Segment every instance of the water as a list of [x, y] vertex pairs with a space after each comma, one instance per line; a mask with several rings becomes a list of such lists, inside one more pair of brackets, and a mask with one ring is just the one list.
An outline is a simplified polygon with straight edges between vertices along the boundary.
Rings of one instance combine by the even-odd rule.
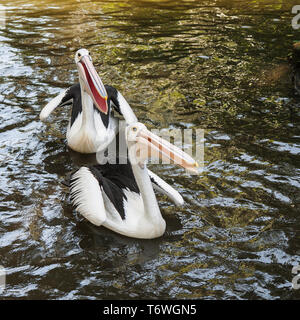
[[[21, 1], [1, 1], [5, 8], [6, 24], [0, 28], [0, 174], [0, 263], [7, 270], [6, 287], [1, 298], [58, 299], [126, 299], [165, 298], [228, 299], [299, 299], [300, 291], [292, 289], [292, 266], [300, 264], [300, 154], [299, 111], [300, 97], [296, 95], [289, 80], [289, 67], [286, 63], [293, 41], [300, 40], [299, 33], [291, 28], [291, 8], [295, 1], [184, 1], [70, 1]], [[198, 177], [183, 175], [183, 170], [170, 166], [155, 166], [153, 170], [179, 190], [187, 203], [182, 207], [176, 207], [163, 196], [158, 196], [160, 208], [167, 223], [167, 231], [161, 238], [148, 241], [126, 238], [103, 228], [96, 228], [79, 216], [71, 206], [67, 188], [62, 184], [67, 173], [77, 167], [77, 155], [67, 149], [65, 135], [69, 111], [68, 107], [58, 110], [45, 125], [39, 121], [39, 110], [56, 94], [77, 81], [77, 73], [73, 58], [77, 48], [88, 48], [94, 58], [94, 64], [104, 82], [118, 88], [130, 103], [139, 118], [150, 128], [180, 128], [205, 129], [205, 166], [203, 174]]]

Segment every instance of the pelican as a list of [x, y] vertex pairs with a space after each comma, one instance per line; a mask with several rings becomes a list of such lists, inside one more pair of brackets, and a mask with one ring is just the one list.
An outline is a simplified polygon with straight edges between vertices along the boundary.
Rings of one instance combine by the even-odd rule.
[[71, 116], [67, 130], [67, 143], [70, 148], [81, 153], [95, 153], [105, 149], [112, 141], [118, 131], [118, 119], [111, 114], [112, 108], [122, 115], [127, 123], [136, 122], [137, 118], [128, 103], [119, 91], [108, 85], [104, 86], [101, 79], [93, 66], [92, 59], [88, 50], [84, 49], [79, 49], [75, 55], [75, 61], [79, 75], [79, 84], [76, 84], [63, 91], [46, 105], [40, 113], [40, 120], [45, 121], [54, 109], [58, 107], [73, 104]]
[[[133, 111], [127, 101], [118, 90], [111, 86], [103, 84], [93, 65], [91, 56], [88, 50], [84, 49], [79, 49], [75, 55], [75, 62], [77, 66], [80, 82], [63, 91], [45, 106], [40, 113], [40, 119], [44, 122], [56, 108], [72, 104], [72, 110], [70, 119], [67, 130], [67, 143], [71, 149], [81, 153], [93, 153], [103, 151], [112, 141], [119, 130], [118, 119], [111, 114], [112, 108], [124, 117], [126, 124], [136, 123], [137, 119]], [[182, 197], [177, 191], [158, 176], [149, 170], [148, 171], [151, 181], [155, 190], [166, 195], [177, 205], [181, 205], [185, 202]]]
[[71, 175], [70, 192], [71, 200], [77, 211], [93, 224], [97, 226], [101, 225], [117, 233], [130, 237], [145, 239], [151, 239], [159, 237], [163, 235], [166, 227], [166, 223], [161, 214], [154, 191], [152, 187], [151, 180], [146, 164], [150, 154], [158, 157], [165, 161], [169, 160], [193, 173], [197, 172], [197, 162], [187, 154], [180, 149], [147, 130], [146, 126], [139, 122], [130, 124], [126, 127], [125, 136], [128, 149], [128, 160], [127, 164], [113, 165], [97, 165], [88, 167], [84, 166]]

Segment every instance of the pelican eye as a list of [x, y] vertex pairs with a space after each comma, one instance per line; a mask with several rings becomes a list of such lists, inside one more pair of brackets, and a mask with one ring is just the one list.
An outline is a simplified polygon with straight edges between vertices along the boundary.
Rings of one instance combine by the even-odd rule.
[[82, 54], [78, 53], [78, 57], [81, 57], [81, 55]]
[[132, 131], [136, 132], [137, 131], [137, 127], [132, 127]]

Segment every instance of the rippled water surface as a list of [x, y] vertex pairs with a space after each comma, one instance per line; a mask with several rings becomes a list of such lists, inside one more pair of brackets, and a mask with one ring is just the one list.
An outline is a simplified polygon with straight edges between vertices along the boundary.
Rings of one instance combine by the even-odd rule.
[[[300, 299], [300, 290], [292, 289], [292, 266], [300, 264], [300, 108], [300, 97], [295, 94], [289, 79], [289, 68], [286, 62], [293, 42], [300, 39], [299, 32], [291, 28], [291, 8], [295, 1], [224, 1], [166, 1], [143, 0], [111, 1], [2, 1], [0, 8], [7, 18], [0, 28], [0, 259], [7, 272], [7, 287], [1, 298], [58, 299], [125, 299], [166, 298], [227, 299]], [[205, 128], [205, 169], [199, 177], [185, 175], [183, 170], [170, 166], [156, 166], [152, 169], [179, 190], [187, 203], [182, 207], [175, 207], [166, 197], [158, 196], [161, 211], [167, 222], [167, 231], [161, 238], [145, 241], [127, 238], [101, 228], [96, 228], [79, 216], [71, 206], [67, 188], [62, 184], [68, 172], [78, 167], [78, 155], [67, 148], [65, 136], [69, 112], [69, 107], [58, 109], [47, 124], [39, 122], [39, 113], [42, 107], [61, 90], [77, 82], [77, 71], [73, 59], [76, 49], [87, 47], [94, 57], [94, 63], [104, 82], [118, 88], [129, 102], [139, 118], [150, 128]]]

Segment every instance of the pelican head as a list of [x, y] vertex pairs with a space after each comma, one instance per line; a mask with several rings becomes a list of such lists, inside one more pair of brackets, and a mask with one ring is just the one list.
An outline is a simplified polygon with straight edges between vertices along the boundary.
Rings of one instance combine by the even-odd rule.
[[89, 94], [98, 110], [106, 115], [108, 112], [108, 106], [107, 102], [108, 96], [105, 88], [100, 78], [93, 65], [91, 55], [87, 49], [79, 49], [75, 55], [75, 62], [77, 66], [79, 74], [79, 79], [80, 85], [82, 90]]
[[126, 136], [129, 152], [130, 159], [132, 163], [138, 164], [143, 168], [145, 163], [149, 158], [158, 158], [163, 160], [163, 161], [176, 164], [184, 168], [191, 173], [198, 174], [198, 163], [189, 155], [183, 151], [179, 148], [158, 136], [149, 131], [143, 123], [137, 122], [127, 126], [126, 131]]

